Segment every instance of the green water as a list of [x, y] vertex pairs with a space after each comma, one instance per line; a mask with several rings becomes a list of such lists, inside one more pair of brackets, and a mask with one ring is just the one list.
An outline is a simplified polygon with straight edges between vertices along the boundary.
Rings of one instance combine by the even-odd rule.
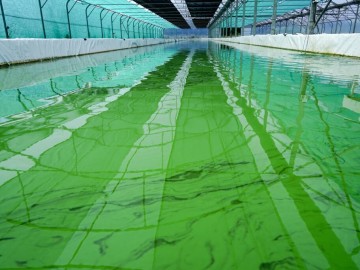
[[356, 59], [308, 55], [271, 49], [211, 43], [192, 42], [157, 46], [29, 65], [0, 70], [0, 269], [301, 269], [360, 269], [360, 264], [360, 76], [360, 61]]

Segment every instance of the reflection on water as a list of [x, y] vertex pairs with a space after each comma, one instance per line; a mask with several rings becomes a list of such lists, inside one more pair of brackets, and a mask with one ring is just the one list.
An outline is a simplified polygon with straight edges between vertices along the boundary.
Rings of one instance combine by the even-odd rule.
[[[360, 267], [360, 232], [359, 139], [359, 60], [328, 57], [237, 45], [199, 42], [150, 47], [139, 51], [88, 56], [75, 65], [70, 65], [71, 59], [45, 63], [51, 72], [39, 75], [35, 69], [44, 70], [43, 64], [36, 64], [36, 69], [19, 65], [12, 71], [0, 70], [7, 80], [0, 88], [0, 103], [12, 105], [1, 111], [4, 122], [0, 128], [0, 269], [23, 268], [76, 269], [206, 269], [356, 269]], [[33, 71], [33, 78], [27, 82], [16, 78], [27, 69]], [[331, 70], [340, 63], [347, 76]], [[62, 67], [55, 72], [56, 62]]]

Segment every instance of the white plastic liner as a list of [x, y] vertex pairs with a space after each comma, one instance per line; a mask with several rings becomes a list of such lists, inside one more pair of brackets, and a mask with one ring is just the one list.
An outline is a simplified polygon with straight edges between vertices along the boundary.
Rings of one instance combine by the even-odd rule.
[[347, 56], [360, 57], [360, 34], [330, 34], [308, 35], [299, 34], [295, 35], [289, 35], [280, 34], [278, 35], [269, 35], [247, 36], [231, 38], [217, 38], [213, 40], [217, 40], [251, 45], [271, 47], [285, 49], [308, 52], [319, 53]]
[[158, 39], [7, 39], [0, 39], [0, 65], [29, 62], [56, 58], [90, 54], [100, 52], [110, 51], [145, 46], [171, 42], [174, 40]]

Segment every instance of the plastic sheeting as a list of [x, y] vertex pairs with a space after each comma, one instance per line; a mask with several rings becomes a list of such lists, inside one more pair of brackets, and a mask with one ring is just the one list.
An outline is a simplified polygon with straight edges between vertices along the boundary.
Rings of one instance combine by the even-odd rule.
[[213, 40], [216, 40], [244, 44], [277, 48], [285, 49], [308, 52], [338, 55], [347, 56], [360, 57], [360, 34], [332, 34], [310, 35], [304, 35], [300, 34], [296, 35], [285, 35], [281, 34], [279, 35], [269, 35], [249, 36], [230, 38], [218, 38]]
[[174, 41], [170, 39], [167, 40], [163, 39], [123, 39], [125, 40], [117, 39], [45, 39], [13, 39], [8, 40], [0, 40], [0, 65], [18, 63], [22, 63], [41, 60], [73, 56], [109, 51], [146, 46], [170, 42]]

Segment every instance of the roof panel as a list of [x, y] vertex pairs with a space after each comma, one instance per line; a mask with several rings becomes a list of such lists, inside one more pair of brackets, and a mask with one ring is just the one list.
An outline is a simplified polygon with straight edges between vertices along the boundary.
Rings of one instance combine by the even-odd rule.
[[175, 25], [180, 28], [189, 28], [189, 26], [185, 20], [174, 5], [170, 0], [154, 0], [156, 1], [148, 0], [134, 0], [135, 2], [139, 4], [160, 16]]
[[[168, 3], [171, 0], [165, 0], [147, 1], [156, 4], [161, 4], [162, 15], [163, 14], [167, 13], [169, 18], [174, 18], [173, 20], [169, 20], [155, 13], [150, 9], [130, 0], [87, 0], [82, 2], [84, 2], [95, 5], [127, 15], [137, 19], [157, 25], [166, 28], [173, 28], [180, 27], [183, 22], [187, 25], [185, 21], [177, 21], [177, 15], [175, 12], [179, 13], [172, 4], [173, 9]], [[174, 16], [171, 14], [175, 14]], [[141, 1], [143, 0], [136, 0]]]

